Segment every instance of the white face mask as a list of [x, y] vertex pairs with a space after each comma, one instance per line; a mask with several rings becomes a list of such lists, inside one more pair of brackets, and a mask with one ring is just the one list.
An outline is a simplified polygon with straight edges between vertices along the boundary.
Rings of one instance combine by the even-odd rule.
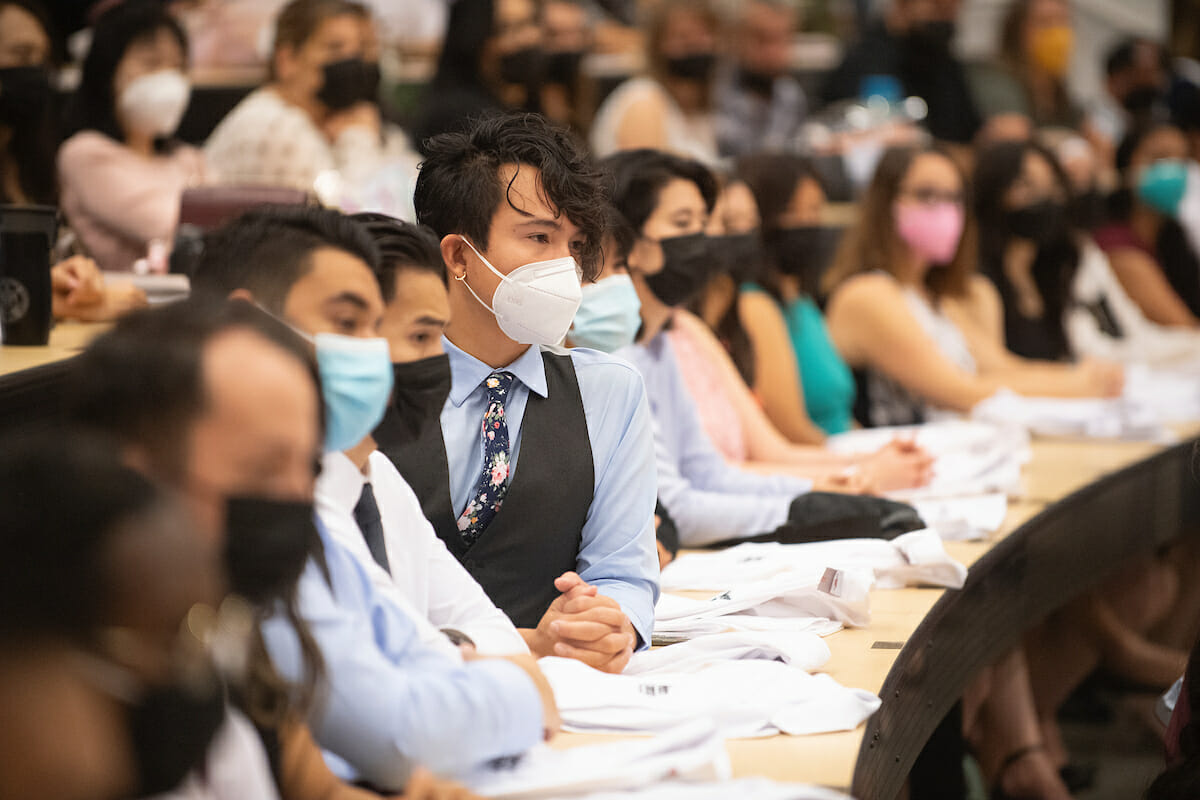
[[464, 241], [488, 268], [501, 279], [494, 293], [491, 305], [482, 300], [465, 280], [465, 275], [455, 278], [463, 283], [479, 303], [493, 313], [501, 330], [511, 339], [522, 344], [553, 345], [561, 342], [569, 329], [581, 302], [581, 286], [578, 266], [574, 258], [570, 256], [522, 265], [506, 276], [498, 271], [474, 246], [470, 241], [463, 237]]
[[136, 78], [124, 88], [117, 99], [118, 112], [125, 126], [140, 133], [156, 137], [171, 136], [177, 129], [190, 100], [190, 82], [180, 70], [166, 69]]

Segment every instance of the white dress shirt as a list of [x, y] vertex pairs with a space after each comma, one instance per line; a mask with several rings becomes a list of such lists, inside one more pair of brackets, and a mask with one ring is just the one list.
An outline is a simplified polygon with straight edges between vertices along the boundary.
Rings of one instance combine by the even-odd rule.
[[[315, 498], [316, 509], [330, 534], [354, 554], [382, 594], [396, 598], [397, 604], [413, 615], [423, 641], [442, 647], [450, 643], [439, 629], [453, 628], [472, 638], [480, 654], [497, 655], [529, 652], [523, 639], [507, 616], [495, 606], [478, 583], [448, 550], [423, 514], [418, 498], [389, 459], [377, 450], [369, 456], [365, 474], [342, 452], [325, 453]], [[381, 518], [390, 573], [375, 563], [352, 513], [368, 480], [372, 485]]]

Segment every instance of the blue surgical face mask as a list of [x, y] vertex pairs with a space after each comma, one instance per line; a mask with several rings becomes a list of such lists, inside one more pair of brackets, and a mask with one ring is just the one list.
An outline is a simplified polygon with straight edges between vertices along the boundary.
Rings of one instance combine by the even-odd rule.
[[393, 387], [393, 369], [387, 340], [382, 338], [358, 338], [329, 333], [319, 333], [312, 337], [322, 386], [322, 393], [326, 408], [325, 450], [340, 451], [353, 447], [363, 440], [382, 420]]
[[630, 277], [626, 274], [617, 274], [582, 287], [582, 300], [568, 336], [572, 344], [611, 353], [633, 343], [640, 326], [640, 302]]
[[1156, 210], [1171, 217], [1176, 217], [1187, 186], [1187, 162], [1181, 159], [1160, 159], [1143, 169], [1138, 176], [1136, 190], [1139, 198], [1145, 203]]

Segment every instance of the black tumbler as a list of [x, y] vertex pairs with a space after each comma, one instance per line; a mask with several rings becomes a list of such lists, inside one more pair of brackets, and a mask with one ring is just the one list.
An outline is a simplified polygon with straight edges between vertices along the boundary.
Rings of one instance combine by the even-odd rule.
[[57, 211], [54, 207], [2, 205], [0, 209], [0, 321], [3, 345], [41, 346], [48, 343], [52, 322], [52, 290], [50, 268], [50, 255], [57, 236]]

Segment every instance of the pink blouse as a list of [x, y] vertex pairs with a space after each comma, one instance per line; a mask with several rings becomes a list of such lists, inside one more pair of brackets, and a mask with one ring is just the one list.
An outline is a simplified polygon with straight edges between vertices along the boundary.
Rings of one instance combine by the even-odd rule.
[[726, 390], [726, 384], [717, 366], [706, 355], [702, 346], [685, 325], [676, 324], [666, 331], [675, 353], [684, 382], [695, 404], [704, 429], [720, 453], [731, 463], [742, 463], [748, 459], [748, 449], [738, 413]]

